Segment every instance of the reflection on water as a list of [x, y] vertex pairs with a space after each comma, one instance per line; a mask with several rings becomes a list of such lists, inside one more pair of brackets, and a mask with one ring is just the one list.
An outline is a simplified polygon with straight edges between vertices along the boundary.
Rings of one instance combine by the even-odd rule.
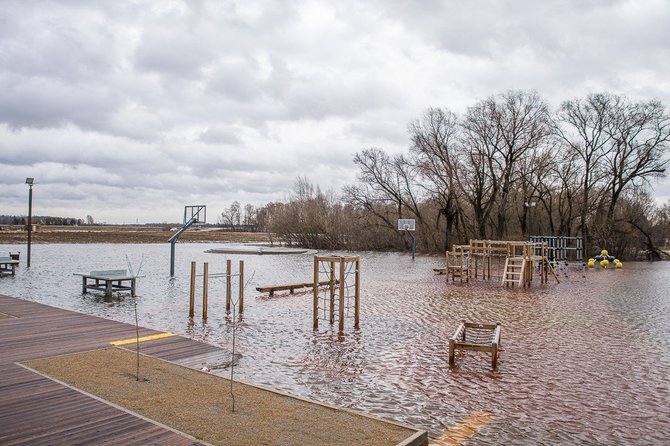
[[[98, 269], [126, 268], [126, 255], [136, 270], [144, 256], [137, 298], [140, 324], [157, 329], [170, 331], [230, 349], [232, 340], [232, 316], [225, 313], [225, 280], [212, 279], [209, 294], [209, 320], [203, 323], [198, 305], [195, 320], [188, 320], [189, 261], [209, 262], [210, 273], [223, 272], [226, 258], [244, 259], [247, 278], [254, 276], [246, 291], [245, 314], [237, 320], [236, 375], [239, 379], [425, 428], [435, 437], [472, 412], [493, 413], [494, 421], [483, 427], [475, 440], [482, 444], [662, 444], [670, 440], [668, 405], [670, 398], [670, 263], [627, 264], [623, 270], [569, 271], [560, 284], [536, 285], [532, 289], [502, 288], [495, 283], [445, 284], [444, 277], [431, 274], [441, 259], [420, 257], [413, 263], [407, 255], [362, 253], [362, 313], [360, 330], [353, 331], [351, 320], [341, 338], [326, 322], [316, 334], [311, 328], [311, 294], [305, 293], [268, 298], [255, 292], [255, 286], [310, 281], [313, 257], [304, 255], [274, 256], [205, 254], [204, 250], [222, 246], [213, 244], [179, 244], [177, 251], [177, 278], [168, 279], [169, 245], [159, 245], [34, 245], [31, 270], [20, 267], [15, 277], [0, 278], [0, 293], [126, 322], [134, 322], [134, 299], [127, 297], [108, 299], [92, 295], [81, 296], [81, 279], [71, 274]], [[458, 356], [456, 368], [448, 369], [447, 341], [462, 318], [473, 321], [502, 322], [502, 349], [498, 371], [490, 371], [490, 357], [469, 351]], [[216, 373], [229, 374], [230, 356], [210, 364]], [[0, 245], [0, 252], [16, 250], [16, 246]]]

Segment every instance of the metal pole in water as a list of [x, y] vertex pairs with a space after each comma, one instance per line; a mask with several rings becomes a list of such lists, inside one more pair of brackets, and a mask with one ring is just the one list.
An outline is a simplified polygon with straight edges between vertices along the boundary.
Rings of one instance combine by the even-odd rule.
[[239, 309], [238, 311], [241, 316], [244, 310], [244, 261], [240, 259], [239, 264]]
[[226, 263], [226, 311], [229, 312], [231, 311], [231, 300], [232, 278], [232, 260], [227, 258]]
[[406, 229], [406, 232], [411, 236], [412, 240], [412, 260], [415, 260], [416, 245], [416, 241], [415, 237], [409, 229]]
[[207, 320], [208, 292], [208, 262], [204, 262], [203, 281], [203, 305], [202, 316], [203, 320]]
[[176, 240], [170, 241], [171, 245], [171, 249], [170, 268], [170, 276], [174, 278], [174, 270], [175, 252], [175, 248]]
[[27, 256], [27, 267], [31, 267], [31, 246], [32, 224], [32, 194], [33, 178], [27, 178], [25, 183], [29, 184], [29, 198], [28, 221]]
[[319, 277], [319, 265], [320, 263], [316, 255], [314, 258], [313, 281], [313, 330], [318, 330], [318, 309]]

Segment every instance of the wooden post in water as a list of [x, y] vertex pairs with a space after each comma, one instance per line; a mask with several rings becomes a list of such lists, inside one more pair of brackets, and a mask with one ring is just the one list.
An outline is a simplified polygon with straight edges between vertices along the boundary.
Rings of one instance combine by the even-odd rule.
[[330, 294], [330, 306], [329, 310], [330, 310], [329, 322], [332, 324], [334, 323], [335, 299], [335, 264], [334, 260], [329, 262], [330, 266], [329, 286]]
[[207, 320], [208, 294], [208, 263], [204, 261], [203, 280], [203, 303], [202, 316], [203, 320]]
[[[491, 280], [492, 276], [491, 266], [492, 260], [491, 255], [492, 257], [493, 251], [491, 250], [489, 251], [488, 262], [488, 279]], [[488, 241], [488, 245], [490, 249], [492, 248], [490, 240]]]
[[226, 311], [229, 312], [231, 311], [231, 291], [232, 279], [231, 275], [232, 265], [232, 261], [229, 259], [227, 259], [226, 264]]
[[196, 265], [196, 262], [192, 260], [191, 265], [190, 288], [189, 312], [189, 317], [192, 318], [194, 317], [194, 310], [195, 288]]
[[240, 259], [239, 264], [239, 314], [243, 313], [244, 309], [244, 261]]
[[345, 293], [346, 289], [345, 285], [345, 273], [346, 265], [343, 257], [340, 262], [339, 281], [339, 323], [338, 328], [340, 335], [344, 330], [345, 304]]

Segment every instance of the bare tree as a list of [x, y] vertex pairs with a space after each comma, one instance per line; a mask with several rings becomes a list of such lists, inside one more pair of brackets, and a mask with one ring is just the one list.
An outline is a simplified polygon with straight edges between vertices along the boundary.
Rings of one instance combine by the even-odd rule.
[[501, 239], [507, 231], [508, 215], [511, 206], [510, 199], [519, 179], [519, 162], [546, 143], [551, 133], [549, 122], [548, 108], [543, 100], [534, 92], [510, 91], [499, 96], [487, 98], [469, 109], [463, 121], [463, 141], [470, 165], [467, 169], [472, 172], [470, 187], [472, 193], [468, 194], [479, 230], [480, 236], [486, 236], [486, 224], [494, 211], [496, 217], [491, 221], [496, 237]]
[[574, 234], [574, 221], [576, 212], [579, 207], [578, 203], [579, 199], [581, 179], [581, 165], [575, 161], [577, 156], [572, 150], [566, 150], [561, 152], [555, 163], [551, 168], [551, 174], [548, 178], [549, 183], [545, 184], [544, 192], [540, 197], [548, 197], [551, 201], [550, 214], [550, 227], [551, 233], [561, 236], [569, 236]]
[[[430, 108], [425, 113], [421, 121], [417, 120], [409, 125], [409, 130], [412, 143], [411, 151], [415, 157], [419, 171], [426, 181], [422, 183], [428, 192], [437, 199], [440, 209], [439, 215], [445, 218], [445, 225], [444, 250], [450, 250], [451, 246], [458, 238], [458, 225], [462, 210], [460, 206], [460, 200], [461, 190], [458, 186], [457, 176], [459, 169], [459, 149], [458, 144], [459, 126], [458, 117], [450, 111], [437, 108]], [[436, 228], [439, 228], [439, 218], [436, 222]]]
[[234, 201], [228, 209], [224, 209], [217, 219], [218, 224], [232, 227], [233, 229], [240, 224], [240, 204], [238, 201]]
[[659, 102], [655, 101], [633, 103], [620, 96], [603, 93], [590, 95], [585, 100], [577, 99], [563, 103], [557, 117], [556, 134], [567, 143], [572, 153], [581, 164], [580, 205], [580, 221], [582, 235], [587, 245], [593, 235], [590, 225], [599, 223], [597, 230], [600, 245], [611, 237], [616, 218], [616, 210], [622, 195], [628, 191], [632, 193], [647, 188], [651, 178], [663, 176], [668, 162], [666, 155], [670, 141], [670, 119]]
[[612, 148], [605, 154], [605, 165], [609, 180], [606, 187], [608, 194], [609, 203], [606, 219], [610, 222], [614, 217], [614, 212], [622, 193], [629, 187], [647, 186], [650, 178], [664, 176], [668, 161], [666, 154], [670, 145], [670, 117], [666, 115], [663, 105], [656, 101], [631, 103], [623, 99], [613, 101], [609, 126], [607, 130], [612, 142]]
[[[361, 168], [358, 176], [359, 186], [346, 188], [344, 198], [349, 204], [362, 206], [368, 209], [381, 210], [384, 206], [377, 206], [373, 203], [381, 203], [394, 206], [397, 214], [392, 216], [387, 213], [375, 212], [389, 229], [394, 229], [396, 218], [416, 218], [418, 228], [426, 228], [430, 226], [422, 206], [422, 201], [426, 199], [425, 188], [421, 183], [419, 168], [416, 162], [401, 155], [392, 157], [379, 149], [374, 148], [364, 150], [354, 156], [354, 162]], [[434, 233], [421, 230], [418, 241], [433, 249], [439, 245]]]
[[553, 169], [557, 161], [556, 153], [553, 145], [543, 145], [532, 151], [530, 156], [522, 157], [518, 162], [519, 178], [519, 186], [514, 189], [516, 196], [512, 198], [516, 206], [521, 234], [544, 233], [542, 215], [545, 215], [550, 230], [553, 234], [553, 220], [551, 216], [553, 209], [553, 191], [550, 185], [554, 182]]
[[244, 213], [243, 224], [247, 226], [253, 226], [257, 224], [257, 209], [251, 204], [246, 204], [244, 208]]
[[599, 94], [564, 102], [552, 120], [543, 101], [536, 93], [513, 91], [479, 101], [461, 118], [446, 109], [429, 108], [420, 119], [409, 124], [410, 151], [402, 156], [392, 156], [377, 148], [364, 149], [353, 159], [359, 170], [356, 183], [345, 187], [341, 199], [312, 185], [307, 178], [299, 178], [286, 203], [271, 203], [258, 211], [258, 220], [265, 230], [276, 234], [287, 242], [320, 248], [397, 249], [407, 242], [396, 229], [397, 218], [416, 218], [418, 249], [432, 252], [441, 251], [458, 241], [474, 236], [482, 238], [513, 238], [531, 232], [568, 236], [580, 230], [587, 250], [592, 242], [631, 253], [637, 245], [651, 246], [667, 226], [650, 218], [653, 208], [644, 198], [650, 180], [665, 173], [670, 135], [670, 120], [659, 102], [632, 103], [618, 96]]
[[611, 148], [612, 135], [607, 131], [611, 124], [612, 115], [610, 111], [619, 99], [611, 95], [605, 94], [591, 94], [585, 100], [577, 99], [564, 102], [559, 109], [554, 129], [556, 135], [566, 143], [569, 149], [581, 165], [581, 181], [580, 188], [581, 196], [579, 213], [581, 234], [584, 241], [584, 250], [588, 252], [590, 241], [590, 235], [588, 217], [592, 216], [603, 190], [601, 182], [608, 176], [602, 165]]
[[358, 177], [360, 183], [368, 186], [352, 192], [366, 193], [370, 194], [364, 199], [367, 201], [380, 201], [391, 202], [396, 206], [398, 218], [402, 218], [402, 208], [403, 202], [401, 180], [396, 169], [397, 163], [394, 164], [390, 156], [378, 148], [373, 148], [369, 149], [365, 149], [354, 156], [354, 163], [358, 165], [360, 170]]

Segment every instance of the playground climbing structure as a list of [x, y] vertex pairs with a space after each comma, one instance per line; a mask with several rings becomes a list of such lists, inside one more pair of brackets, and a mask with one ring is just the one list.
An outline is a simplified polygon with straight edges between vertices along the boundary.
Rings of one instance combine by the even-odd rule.
[[516, 285], [525, 287], [530, 286], [536, 272], [540, 278], [541, 283], [547, 283], [550, 272], [558, 282], [559, 281], [555, 271], [554, 264], [550, 261], [548, 244], [544, 242], [507, 241], [471, 240], [468, 245], [454, 245], [451, 251], [446, 251], [446, 259], [445, 272], [447, 280], [469, 282], [471, 278], [491, 279], [494, 275], [494, 270], [498, 269], [496, 276], [501, 278], [501, 284], [505, 286]]
[[335, 323], [336, 315], [338, 322], [338, 333], [343, 334], [345, 319], [354, 318], [354, 328], [359, 329], [360, 311], [360, 256], [314, 256], [313, 306], [313, 329], [318, 330], [319, 320], [327, 320], [331, 325]]

